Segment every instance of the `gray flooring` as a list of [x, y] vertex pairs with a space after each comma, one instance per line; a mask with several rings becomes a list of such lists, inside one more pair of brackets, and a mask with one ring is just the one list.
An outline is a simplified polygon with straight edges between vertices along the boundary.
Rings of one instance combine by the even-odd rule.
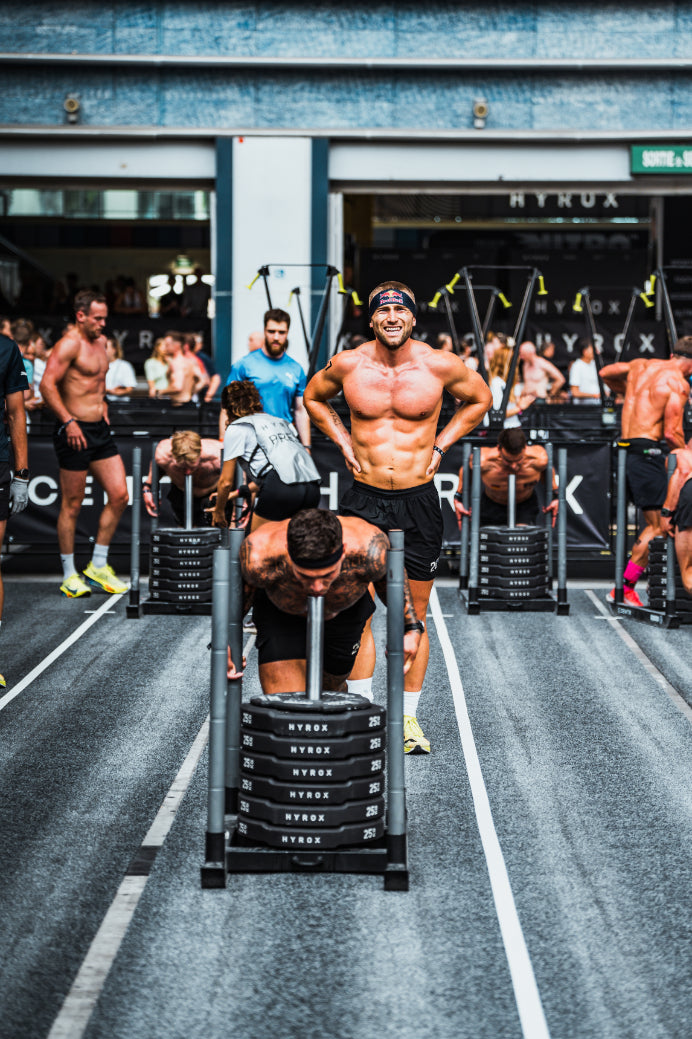
[[[476, 1039], [550, 1035], [554, 1039], [679, 1039], [690, 1035], [691, 942], [692, 731], [690, 721], [592, 603], [583, 586], [570, 592], [571, 615], [491, 613], [467, 617], [450, 582], [440, 582], [436, 593], [456, 658], [488, 801], [547, 1027], [519, 1019], [522, 981], [513, 983], [501, 926], [507, 907], [495, 901], [462, 748], [451, 683], [435, 624], [430, 618], [431, 662], [419, 714], [434, 753], [406, 759], [410, 880], [408, 893], [385, 892], [379, 877], [332, 875], [231, 875], [225, 891], [202, 891], [199, 879], [206, 823], [206, 751], [196, 769], [121, 942], [116, 943], [95, 1008], [84, 1030], [69, 1022], [58, 1034], [91, 1039], [201, 1039], [287, 1037]], [[128, 621], [123, 598], [0, 712], [0, 914], [0, 1037], [41, 1039], [50, 1033], [97, 933], [208, 712], [209, 618], [153, 616]], [[9, 578], [0, 647], [8, 691], [68, 637], [103, 599], [65, 601], [50, 583]], [[625, 629], [678, 692], [692, 704], [691, 628], [665, 632], [625, 620]], [[258, 691], [255, 655], [250, 653], [244, 696]], [[379, 659], [376, 697], [385, 702], [385, 670]], [[383, 611], [378, 609], [375, 632], [383, 643]]]

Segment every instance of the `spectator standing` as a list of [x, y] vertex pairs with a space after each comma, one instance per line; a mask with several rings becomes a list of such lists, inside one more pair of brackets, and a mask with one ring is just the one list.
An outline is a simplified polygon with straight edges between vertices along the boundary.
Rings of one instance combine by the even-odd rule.
[[571, 396], [573, 401], [582, 404], [599, 404], [601, 399], [599, 386], [597, 366], [594, 357], [594, 347], [590, 340], [580, 340], [580, 357], [572, 363], [569, 373], [569, 383]]
[[147, 381], [149, 397], [158, 397], [169, 384], [169, 366], [164, 348], [165, 338], [158, 338], [155, 342], [151, 356], [145, 360], [144, 365], [145, 377]]
[[[303, 396], [306, 384], [306, 375], [300, 364], [287, 356], [290, 315], [281, 309], [269, 309], [264, 316], [264, 342], [262, 348], [246, 355], [233, 365], [226, 383], [248, 379], [255, 383], [259, 391], [263, 408], [266, 413], [294, 423], [300, 440], [306, 448], [310, 448], [310, 422], [303, 404]], [[222, 437], [225, 426], [225, 416], [222, 411], [220, 433]]]
[[264, 344], [264, 333], [261, 331], [252, 331], [248, 337], [248, 352], [250, 353], [256, 350], [261, 349]]
[[194, 269], [194, 281], [186, 286], [182, 295], [181, 307], [182, 315], [186, 317], [208, 317], [208, 306], [211, 295], [211, 287], [203, 281], [203, 268], [197, 265]]
[[162, 317], [176, 318], [181, 316], [182, 312], [181, 308], [182, 300], [182, 294], [175, 291], [176, 279], [176, 275], [172, 274], [167, 277], [169, 291], [159, 299], [159, 316]]
[[553, 363], [543, 357], [539, 357], [534, 343], [526, 341], [520, 345], [520, 357], [523, 367], [523, 380], [525, 391], [532, 394], [536, 399], [545, 401], [558, 399], [566, 381], [564, 377]]
[[109, 362], [105, 380], [107, 396], [124, 398], [130, 396], [136, 385], [136, 376], [133, 366], [124, 358], [121, 344], [114, 338], [108, 337], [106, 341], [106, 351]]
[[[4, 405], [9, 433], [4, 422], [0, 424], [0, 546], [4, 540], [8, 516], [17, 514], [27, 507], [29, 480], [27, 435], [24, 396], [29, 384], [19, 349], [10, 337], [0, 333], [0, 408]], [[0, 572], [0, 624], [4, 605], [4, 588]], [[14, 458], [14, 468], [12, 474], [10, 466], [10, 443]], [[0, 674], [0, 687], [6, 687], [5, 678]]]
[[193, 397], [204, 384], [199, 365], [195, 357], [184, 353], [185, 338], [183, 334], [172, 331], [167, 333], [164, 339], [164, 350], [169, 366], [169, 380], [167, 386], [161, 389], [158, 396], [167, 396], [174, 405], [189, 403]]
[[204, 402], [208, 403], [212, 401], [218, 392], [221, 382], [221, 378], [218, 372], [211, 356], [204, 351], [204, 337], [202, 332], [193, 333], [193, 343], [192, 348], [193, 352], [204, 367], [208, 380], [208, 384], [205, 391], [204, 398]]
[[116, 297], [113, 306], [114, 312], [119, 314], [132, 316], [147, 315], [147, 310], [145, 298], [142, 292], [136, 287], [134, 278], [125, 278], [123, 287]]
[[[511, 363], [513, 351], [511, 347], [505, 344], [500, 344], [494, 349], [488, 371], [489, 385], [493, 398], [493, 410], [500, 410]], [[506, 413], [503, 425], [505, 429], [521, 426], [520, 418], [523, 413], [533, 402], [534, 396], [525, 392], [523, 385], [518, 380], [518, 366], [514, 374], [514, 379], [508, 400]]]

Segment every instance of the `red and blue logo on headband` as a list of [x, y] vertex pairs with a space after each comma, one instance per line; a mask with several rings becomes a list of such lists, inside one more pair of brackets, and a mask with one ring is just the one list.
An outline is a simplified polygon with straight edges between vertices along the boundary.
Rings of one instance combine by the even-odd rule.
[[374, 296], [369, 305], [369, 316], [371, 317], [376, 310], [383, 306], [387, 306], [391, 305], [402, 306], [410, 310], [415, 317], [417, 310], [414, 300], [406, 293], [401, 291], [388, 289], [381, 292]]

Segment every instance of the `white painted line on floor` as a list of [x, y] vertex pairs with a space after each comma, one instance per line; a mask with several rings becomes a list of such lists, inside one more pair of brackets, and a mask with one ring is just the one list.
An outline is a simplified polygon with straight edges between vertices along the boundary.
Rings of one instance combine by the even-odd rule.
[[110, 612], [110, 608], [127, 593], [120, 593], [116, 595], [109, 595], [102, 605], [65, 640], [15, 686], [0, 699], [0, 711], [6, 706], [17, 696], [22, 692], [41, 674], [72, 645], [105, 613]]
[[677, 708], [692, 722], [692, 708], [658, 669], [626, 629], [622, 625], [620, 619], [612, 614], [608, 608], [597, 597], [592, 590], [587, 589], [586, 593], [600, 612], [604, 619], [608, 620], [616, 632], [652, 677], [663, 689]]
[[[80, 968], [46, 1039], [81, 1039], [84, 1033], [148, 880], [148, 875], [128, 875], [123, 879]], [[139, 849], [161, 848], [170, 830], [178, 809], [196, 769], [208, 739], [210, 718], [208, 714]], [[246, 656], [254, 646], [255, 634], [248, 639], [242, 654]]]
[[524, 1039], [550, 1039], [547, 1025], [533, 969], [517, 912], [504, 858], [496, 831], [468, 713], [463, 687], [457, 661], [442, 613], [435, 587], [430, 596], [430, 606], [448, 670], [462, 746], [473, 800], [477, 823], [486, 861], [495, 906], [508, 963]]

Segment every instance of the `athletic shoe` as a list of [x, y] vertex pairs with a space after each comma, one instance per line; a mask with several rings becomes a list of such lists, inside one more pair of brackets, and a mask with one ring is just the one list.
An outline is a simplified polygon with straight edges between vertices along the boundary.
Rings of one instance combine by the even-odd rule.
[[6, 686], [6, 681], [3, 675], [0, 674], [0, 688], [5, 688]]
[[404, 745], [405, 753], [430, 753], [430, 742], [425, 736], [415, 716], [404, 715]]
[[110, 594], [117, 594], [126, 592], [128, 589], [128, 585], [119, 579], [110, 565], [106, 565], [97, 569], [94, 565], [92, 560], [82, 572], [91, 585]]
[[[624, 586], [623, 591], [623, 598], [625, 603], [635, 607], [643, 607], [643, 604], [634, 588]], [[613, 604], [615, 601], [615, 588], [607, 595], [607, 600]]]
[[60, 592], [67, 597], [74, 598], [91, 595], [91, 591], [89, 587], [81, 578], [77, 573], [74, 573], [64, 580], [60, 587]]
[[257, 629], [253, 621], [246, 621], [243, 625], [243, 632], [250, 634], [257, 634]]

